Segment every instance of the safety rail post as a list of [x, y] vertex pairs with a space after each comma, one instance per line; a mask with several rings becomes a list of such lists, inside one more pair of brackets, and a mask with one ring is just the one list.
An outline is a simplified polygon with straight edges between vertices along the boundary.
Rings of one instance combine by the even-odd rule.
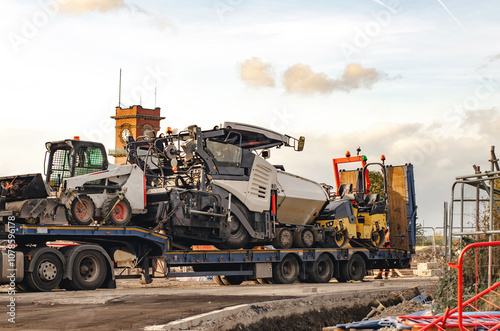
[[[464, 325], [463, 309], [467, 306], [486, 295], [493, 292], [496, 293], [494, 290], [500, 287], [500, 281], [472, 297], [464, 302], [463, 299], [463, 266], [465, 253], [469, 250], [474, 248], [487, 247], [500, 246], [500, 241], [495, 241], [493, 242], [484, 242], [469, 244], [460, 253], [457, 263], [448, 263], [448, 266], [457, 270], [458, 274], [457, 279], [457, 307], [449, 311], [447, 310], [444, 315], [441, 316], [432, 322], [421, 328], [420, 331], [428, 330], [434, 327], [441, 329], [446, 329], [446, 322], [449, 317], [456, 313], [458, 314], [458, 325], [461, 330], [469, 330], [464, 327], [467, 326], [482, 326], [483, 328], [486, 326], [492, 326], [492, 328], [484, 330], [498, 330], [500, 327], [500, 320], [497, 319], [495, 322], [480, 322], [472, 323], [473, 318], [469, 314], [467, 317], [468, 325]], [[491, 315], [484, 314], [478, 315], [475, 317], [487, 317], [491, 318]]]

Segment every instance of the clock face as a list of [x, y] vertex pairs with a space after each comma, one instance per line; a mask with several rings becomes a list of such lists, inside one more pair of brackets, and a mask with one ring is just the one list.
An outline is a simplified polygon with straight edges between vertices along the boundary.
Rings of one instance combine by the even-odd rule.
[[124, 142], [127, 142], [128, 136], [130, 136], [130, 131], [127, 129], [123, 129], [121, 133], [121, 137]]

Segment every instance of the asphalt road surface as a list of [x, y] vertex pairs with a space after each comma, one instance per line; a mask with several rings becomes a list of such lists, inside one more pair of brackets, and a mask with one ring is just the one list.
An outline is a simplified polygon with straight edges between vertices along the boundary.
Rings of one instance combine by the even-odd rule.
[[[94, 291], [74, 291], [56, 290], [46, 293], [17, 293], [13, 296], [9, 295], [6, 288], [0, 288], [0, 306], [3, 312], [0, 322], [0, 329], [61, 330], [128, 330], [141, 329], [147, 326], [160, 325], [183, 318], [223, 308], [245, 303], [256, 303], [267, 301], [303, 297], [313, 301], [315, 296], [322, 297], [328, 296], [341, 297], [347, 300], [372, 293], [392, 291], [394, 294], [417, 285], [421, 288], [434, 287], [438, 279], [411, 277], [413, 278], [397, 278], [381, 281], [376, 281], [369, 278], [365, 282], [347, 283], [339, 283], [335, 281], [325, 284], [258, 285], [248, 282], [238, 286], [218, 286], [212, 281], [181, 281], [160, 279], [147, 286], [139, 284], [137, 280], [119, 280], [117, 289], [102, 289]], [[11, 297], [15, 297], [15, 323], [9, 322], [9, 305]]]

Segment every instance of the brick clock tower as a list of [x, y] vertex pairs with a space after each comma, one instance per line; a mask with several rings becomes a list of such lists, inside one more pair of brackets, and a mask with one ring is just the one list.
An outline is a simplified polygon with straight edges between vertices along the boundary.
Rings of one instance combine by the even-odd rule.
[[135, 140], [139, 136], [143, 135], [144, 131], [149, 130], [153, 130], [156, 134], [160, 128], [160, 121], [166, 117], [160, 117], [160, 110], [159, 106], [154, 109], [146, 109], [139, 105], [135, 105], [130, 108], [126, 108], [116, 107], [116, 115], [110, 117], [116, 120], [115, 131], [115, 150], [109, 150], [109, 155], [114, 156], [116, 165], [123, 165], [126, 161], [126, 140], [128, 136], [132, 136]]

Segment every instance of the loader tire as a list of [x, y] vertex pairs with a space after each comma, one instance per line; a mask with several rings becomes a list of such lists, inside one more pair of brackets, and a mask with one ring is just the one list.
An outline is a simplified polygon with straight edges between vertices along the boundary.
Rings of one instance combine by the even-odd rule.
[[[230, 230], [230, 234], [228, 238], [223, 242], [222, 247], [229, 249], [235, 249], [244, 248], [248, 242], [250, 238], [249, 234], [241, 222], [235, 214], [231, 213], [229, 225]], [[245, 207], [238, 201], [234, 201], [233, 204], [235, 206], [239, 209], [247, 220], [249, 220], [249, 215]]]
[[107, 219], [111, 224], [118, 226], [126, 226], [130, 222], [132, 215], [132, 210], [130, 204], [126, 198], [119, 200], [119, 196], [108, 196], [104, 202], [102, 208], [102, 213]]
[[311, 229], [307, 228], [302, 228], [300, 229], [299, 229], [294, 232], [293, 243], [295, 247], [304, 248], [309, 248], [313, 247], [316, 242], [316, 239], [314, 233]]
[[273, 240], [272, 244], [273, 244], [274, 248], [279, 249], [290, 249], [293, 243], [293, 235], [291, 230], [287, 228], [280, 228], [276, 230], [276, 236]]
[[91, 224], [94, 220], [95, 216], [95, 205], [92, 199], [88, 195], [83, 194], [79, 195], [72, 195], [68, 200], [66, 204], [67, 209], [69, 214], [68, 221], [70, 224], [77, 225], [87, 225]]

